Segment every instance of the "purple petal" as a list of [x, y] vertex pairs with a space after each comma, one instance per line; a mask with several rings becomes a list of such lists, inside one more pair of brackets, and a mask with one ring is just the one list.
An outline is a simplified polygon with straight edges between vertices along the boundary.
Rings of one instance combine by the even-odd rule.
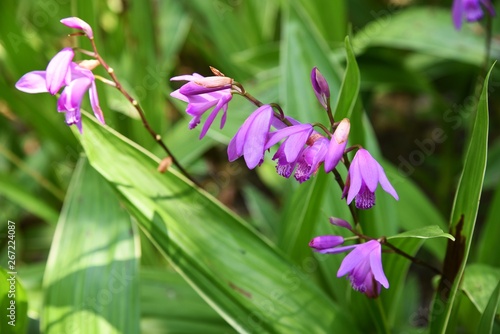
[[230, 101], [232, 96], [230, 95], [222, 98], [221, 100], [217, 101], [216, 107], [213, 110], [207, 118], [200, 134], [199, 140], [200, 139], [202, 139], [206, 134], [211, 125], [221, 109], [224, 106]]
[[66, 111], [65, 114], [65, 119], [67, 126], [76, 125], [81, 135], [82, 133], [82, 125], [81, 116], [80, 112], [76, 110], [71, 110], [73, 111]]
[[197, 73], [193, 73], [193, 75], [186, 75], [176, 76], [171, 78], [170, 81], [193, 81], [204, 77]]
[[255, 112], [257, 114], [253, 120], [246, 136], [246, 142], [244, 148], [244, 155], [245, 161], [249, 169], [252, 169], [261, 163], [265, 149], [264, 149], [267, 139], [273, 115], [273, 110], [269, 105], [264, 105]]
[[361, 176], [365, 184], [371, 192], [375, 192], [376, 188], [378, 184], [378, 166], [380, 166], [377, 161], [373, 158], [367, 150], [363, 149], [359, 149], [355, 156], [353, 160], [357, 160], [358, 165]]
[[41, 93], [48, 92], [46, 84], [46, 71], [33, 71], [27, 73], [20, 78], [14, 86], [19, 90], [28, 93]]
[[177, 99], [181, 100], [185, 102], [189, 102], [188, 98], [182, 94], [180, 93], [179, 89], [174, 91], [169, 95]]
[[312, 126], [309, 124], [301, 124], [299, 125], [294, 125], [287, 127], [284, 128], [274, 132], [270, 133], [269, 139], [265, 146], [266, 150], [268, 149], [283, 139], [293, 134], [295, 134], [301, 132], [306, 132], [310, 129], [312, 132]]
[[64, 90], [59, 100], [62, 102], [63, 106], [59, 111], [69, 111], [78, 110], [79, 111], [83, 97], [83, 96], [89, 89], [91, 85], [92, 81], [87, 78], [80, 78], [71, 82]]
[[350, 204], [361, 188], [362, 184], [363, 184], [361, 176], [361, 172], [359, 170], [359, 165], [353, 161], [350, 166], [348, 175], [349, 185], [347, 196], [347, 204]]
[[480, 20], [483, 16], [483, 11], [480, 5], [478, 0], [464, 0], [463, 3], [463, 8], [465, 16], [467, 21], [472, 22], [474, 22]]
[[355, 198], [355, 204], [358, 209], [362, 209], [364, 210], [369, 209], [374, 206], [375, 202], [375, 193], [370, 191], [366, 185], [362, 184], [361, 188]]
[[64, 48], [52, 58], [47, 67], [46, 72], [46, 83], [48, 92], [53, 95], [57, 93], [65, 82], [66, 76], [69, 68], [74, 56], [74, 52], [72, 48]]
[[60, 22], [68, 27], [76, 29], [81, 30], [86, 34], [89, 39], [93, 39], [93, 33], [92, 29], [88, 23], [77, 17], [71, 17], [60, 20]]
[[99, 121], [100, 123], [105, 124], [103, 113], [99, 105], [99, 103], [96, 86], [94, 81], [92, 81], [90, 86], [89, 95], [91, 103], [92, 108], [95, 116]]
[[463, 15], [463, 11], [462, 0], [454, 0], [452, 7], [452, 17], [454, 25], [457, 30], [460, 30], [462, 23]]
[[382, 186], [383, 190], [390, 194], [391, 195], [397, 200], [399, 200], [397, 193], [387, 178], [385, 173], [382, 167], [379, 164], [378, 168], [379, 168], [378, 172], [380, 185]]
[[337, 273], [337, 277], [341, 277], [355, 269], [356, 267], [360, 266], [365, 262], [369, 260], [369, 256], [371, 252], [377, 248], [377, 246], [380, 247], [380, 243], [375, 240], [371, 240], [365, 243], [356, 245], [354, 246], [358, 246], [350, 253], [345, 257]]
[[370, 261], [371, 271], [372, 271], [376, 281], [378, 281], [385, 289], [389, 288], [389, 283], [385, 274], [383, 270], [382, 264], [381, 253], [381, 247], [380, 243], [374, 240], [369, 241], [371, 242], [375, 242], [377, 247], [374, 248], [370, 254]]
[[[337, 247], [327, 249], [317, 250], [316, 252], [323, 254], [336, 254], [348, 251], [353, 249], [357, 247], [359, 245], [347, 245], [349, 246]], [[337, 277], [340, 277], [344, 275], [342, 275], [337, 275]]]

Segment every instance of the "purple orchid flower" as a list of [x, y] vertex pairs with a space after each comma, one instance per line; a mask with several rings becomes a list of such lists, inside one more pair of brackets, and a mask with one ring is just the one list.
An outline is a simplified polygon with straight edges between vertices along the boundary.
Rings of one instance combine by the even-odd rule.
[[82, 30], [86, 35], [89, 39], [93, 39], [93, 33], [92, 29], [88, 23], [77, 17], [71, 17], [60, 20], [60, 22], [68, 27], [80, 30]]
[[397, 200], [399, 199], [398, 195], [386, 176], [384, 170], [380, 164], [371, 156], [367, 150], [360, 148], [354, 157], [349, 169], [345, 186], [343, 191], [342, 198], [347, 198], [347, 204], [350, 204], [355, 197], [356, 207], [360, 209], [370, 209], [375, 203], [375, 190], [379, 182], [382, 188]]
[[[375, 298], [380, 294], [381, 286], [389, 289], [389, 283], [383, 270], [381, 256], [381, 245], [379, 241], [375, 240], [371, 240], [365, 243], [351, 245], [339, 247], [343, 244], [345, 240], [342, 236], [332, 235], [326, 235], [313, 238], [308, 245], [315, 251], [322, 254], [336, 254], [351, 251], [343, 260], [337, 273], [337, 277], [341, 277], [347, 275], [354, 290], [358, 291], [365, 294], [370, 298]], [[351, 230], [351, 226], [347, 221], [337, 218], [331, 217], [330, 222], [334, 225]]]
[[252, 169], [261, 164], [263, 161], [265, 151], [265, 147], [269, 137], [269, 132], [274, 116], [273, 108], [269, 105], [263, 105], [251, 114], [245, 121], [236, 134], [231, 140], [227, 149], [229, 161], [233, 161], [242, 156], [243, 156], [248, 168]]
[[462, 23], [464, 19], [469, 22], [473, 22], [481, 20], [484, 14], [481, 5], [483, 5], [489, 12], [490, 16], [495, 16], [495, 11], [493, 6], [490, 0], [454, 0], [452, 8], [452, 16], [454, 25], [457, 30], [460, 30]]
[[226, 120], [228, 104], [232, 98], [231, 87], [232, 79], [224, 77], [204, 77], [196, 73], [192, 75], [184, 75], [171, 78], [170, 81], [190, 81], [179, 89], [169, 94], [173, 97], [188, 103], [186, 111], [192, 118], [189, 124], [189, 128], [193, 129], [201, 122], [201, 118], [204, 113], [213, 108], [212, 112], [209, 114], [200, 134], [200, 140], [204, 137], [219, 112], [223, 110], [220, 126], [221, 130], [224, 127]]
[[381, 256], [381, 244], [376, 240], [371, 240], [365, 243], [354, 245], [354, 250], [347, 255], [342, 262], [340, 267], [337, 273], [337, 277], [341, 277], [345, 275], [348, 277], [354, 290], [364, 293], [368, 298], [376, 298], [380, 294], [381, 286], [387, 289], [389, 288], [389, 283], [383, 270]]
[[65, 87], [58, 100], [58, 112], [65, 112], [66, 123], [69, 125], [76, 125], [80, 133], [82, 133], [82, 128], [80, 108], [84, 93], [89, 91], [90, 100], [93, 111], [97, 119], [103, 124], [105, 123], [102, 111], [99, 104], [95, 82], [95, 77], [91, 71], [80, 66], [72, 61], [75, 52], [70, 48], [64, 48], [57, 54], [53, 58], [49, 63], [45, 71], [33, 71], [26, 74], [18, 80], [15, 86], [19, 90], [29, 93], [40, 93], [47, 92], [54, 95], [64, 86]]
[[318, 100], [325, 110], [327, 111], [330, 97], [330, 91], [329, 86], [326, 80], [320, 72], [317, 67], [313, 67], [311, 74], [311, 82], [316, 96]]

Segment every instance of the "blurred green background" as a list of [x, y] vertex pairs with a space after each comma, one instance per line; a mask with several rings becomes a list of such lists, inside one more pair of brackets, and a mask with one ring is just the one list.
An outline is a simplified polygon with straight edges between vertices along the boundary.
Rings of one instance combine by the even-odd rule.
[[[15, 90], [14, 83], [26, 72], [45, 69], [48, 62], [60, 49], [68, 45], [91, 49], [85, 38], [67, 37], [71, 30], [58, 22], [65, 17], [78, 16], [93, 26], [97, 48], [131, 94], [141, 103], [149, 121], [184, 165], [209, 193], [247, 220], [271, 241], [280, 240], [280, 222], [286, 221], [286, 208], [297, 185], [276, 176], [272, 160], [251, 172], [241, 162], [227, 163], [226, 145], [253, 107], [237, 95], [230, 104], [227, 125], [222, 131], [217, 128], [217, 119], [207, 137], [198, 141], [199, 129], [188, 131], [184, 104], [170, 98], [169, 93], [180, 85], [169, 81], [171, 76], [196, 72], [208, 76], [210, 64], [241, 83], [262, 102], [279, 102], [288, 114], [306, 123], [326, 119], [310, 88], [309, 71], [316, 65], [329, 81], [334, 103], [340, 87], [345, 65], [344, 37], [349, 34], [361, 73], [360, 103], [371, 123], [383, 157], [391, 164], [390, 171], [405, 182], [415, 182], [433, 208], [440, 224], [447, 221], [452, 204], [479, 86], [489, 65], [485, 63], [485, 27], [477, 23], [465, 25], [458, 33], [452, 26], [449, 1], [385, 1], [363, 0], [349, 1], [207, 0], [119, 1], [20, 0], [0, 2], [0, 235], [6, 235], [8, 219], [16, 222], [17, 264], [21, 280], [28, 292], [30, 327], [33, 332], [40, 316], [42, 278], [62, 204], [82, 150], [78, 140], [64, 123], [64, 117], [56, 112], [56, 98], [47, 94], [29, 95]], [[185, 314], [177, 315], [175, 308], [160, 309], [156, 290], [183, 295], [187, 308], [212, 325], [213, 332], [232, 332], [231, 328], [196, 295], [148, 242], [141, 242], [141, 282], [142, 328], [143, 332], [177, 332], [197, 332]], [[479, 232], [486, 221], [498, 220], [495, 208], [500, 206], [500, 179], [499, 100], [500, 75], [495, 68], [490, 81], [490, 150], [478, 220]], [[145, 130], [131, 105], [115, 90], [97, 81], [100, 102], [108, 125], [161, 158], [163, 154]], [[412, 287], [420, 287], [425, 293], [410, 297], [425, 308], [431, 295], [431, 274], [419, 268], [413, 268]], [[499, 26], [494, 19], [491, 59], [500, 57]], [[439, 263], [431, 247], [422, 251], [423, 258]], [[1, 263], [6, 262], [6, 240], [1, 238]], [[474, 257], [489, 251], [485, 247], [471, 250]], [[321, 212], [323, 222], [336, 212]], [[425, 318], [410, 325], [426, 326]], [[106, 73], [99, 67], [94, 72], [106, 78]], [[489, 265], [500, 265], [500, 260], [489, 259]], [[85, 97], [84, 109], [91, 110]], [[88, 58], [80, 53], [78, 59]]]

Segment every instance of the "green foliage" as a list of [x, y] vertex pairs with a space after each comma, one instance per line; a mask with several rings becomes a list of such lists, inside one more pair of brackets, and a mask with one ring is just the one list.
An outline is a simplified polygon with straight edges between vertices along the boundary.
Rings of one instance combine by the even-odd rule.
[[[7, 235], [7, 220], [16, 221], [17, 325], [13, 328], [1, 320], [0, 333], [103, 333], [229, 333], [422, 332], [498, 332], [499, 260], [497, 253], [500, 210], [497, 71], [492, 67], [485, 81], [480, 75], [489, 67], [485, 52], [488, 24], [467, 22], [459, 32], [452, 27], [449, 3], [429, 6], [408, 4], [397, 6], [374, 1], [297, 0], [83, 1], [22, 0], [2, 2], [0, 14], [0, 236]], [[320, 170], [303, 184], [276, 176], [272, 148], [261, 166], [251, 172], [239, 161], [227, 163], [226, 145], [256, 106], [236, 94], [230, 103], [225, 128], [219, 129], [219, 116], [203, 140], [199, 140], [200, 126], [190, 132], [184, 103], [168, 95], [180, 85], [168, 79], [175, 75], [198, 73], [210, 76], [209, 65], [216, 67], [264, 103], [278, 102], [286, 114], [302, 122], [330, 122], [311, 89], [310, 70], [316, 65], [329, 83], [335, 122], [349, 116], [352, 125], [348, 145], [362, 145], [380, 162], [399, 196], [398, 202], [379, 188], [374, 208], [357, 213], [361, 233], [379, 238], [436, 268], [434, 273], [383, 247], [383, 269], [391, 285], [376, 299], [369, 299], [336, 274], [346, 254], [321, 254], [312, 252], [307, 242], [317, 235], [353, 236], [349, 230], [328, 224], [329, 216], [355, 222], [334, 176]], [[56, 112], [57, 97], [47, 94], [29, 95], [16, 90], [13, 85], [26, 72], [45, 69], [51, 58], [65, 45], [91, 50], [87, 38], [67, 35], [76, 31], [60, 25], [59, 19], [76, 15], [92, 25], [98, 49], [132, 97], [138, 100], [152, 126], [180, 162], [205, 189], [197, 188], [172, 166], [163, 174], [156, 169], [166, 154], [144, 128], [134, 107], [116, 90], [97, 80], [100, 103], [105, 115], [106, 127], [96, 123], [93, 116], [85, 114], [83, 135], [67, 129], [62, 113]], [[8, 239], [0, 238], [0, 263], [7, 263]], [[500, 57], [499, 39], [491, 39], [491, 59]], [[93, 73], [108, 79], [108, 73], [99, 66]], [[2, 283], [0, 290], [4, 304], [8, 285]], [[339, 165], [338, 172], [345, 181], [347, 169]], [[493, 36], [498, 35], [500, 26], [493, 21]], [[0, 267], [0, 279], [5, 283], [7, 272]], [[82, 107], [91, 110], [87, 96]], [[431, 290], [431, 280], [442, 281]], [[77, 61], [90, 56], [77, 53]], [[431, 277], [442, 268], [442, 277]]]
[[[445, 333], [449, 322], [455, 298], [463, 275], [470, 250], [479, 204], [486, 165], [488, 141], [488, 81], [492, 68], [486, 77], [479, 100], [469, 144], [465, 158], [463, 170], [458, 186], [450, 219], [450, 230], [456, 239], [453, 243], [449, 241], [445, 260], [446, 264], [434, 302], [433, 317], [431, 324], [431, 330], [436, 332]], [[442, 308], [438, 311], [437, 304]]]
[[91, 167], [83, 157], [75, 170], [54, 236], [44, 276], [43, 287], [45, 294], [41, 325], [42, 331], [48, 333], [69, 331], [73, 333], [97, 332], [120, 333], [137, 333], [139, 328], [139, 306], [138, 275], [139, 253], [136, 228], [132, 225], [129, 214], [123, 209], [110, 186]]

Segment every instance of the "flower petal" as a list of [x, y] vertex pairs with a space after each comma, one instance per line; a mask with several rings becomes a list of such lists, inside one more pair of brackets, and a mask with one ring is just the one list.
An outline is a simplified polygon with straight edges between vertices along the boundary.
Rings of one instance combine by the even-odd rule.
[[[353, 249], [357, 247], [359, 245], [349, 245], [347, 246], [330, 248], [326, 249], [319, 250], [315, 251], [322, 254], [336, 254], [348, 251]], [[337, 277], [340, 277], [344, 275], [342, 275], [337, 275]]]
[[452, 17], [454, 25], [457, 30], [460, 30], [462, 24], [463, 16], [463, 11], [462, 0], [454, 0], [452, 7]]
[[99, 105], [99, 103], [96, 86], [94, 81], [92, 81], [90, 86], [89, 95], [91, 103], [92, 108], [95, 116], [99, 121], [101, 124], [105, 124], [103, 113]]
[[378, 184], [378, 166], [380, 166], [377, 161], [373, 158], [367, 150], [363, 149], [359, 149], [355, 156], [353, 160], [357, 160], [359, 168], [360, 173], [364, 183], [371, 192], [375, 192]]
[[41, 93], [48, 92], [46, 84], [46, 71], [33, 71], [27, 73], [20, 78], [14, 86], [19, 90], [28, 93]]
[[212, 124], [215, 118], [218, 114], [222, 107], [228, 103], [231, 100], [232, 96], [230, 95], [228, 96], [224, 96], [221, 100], [217, 101], [217, 103], [215, 107], [206, 120], [199, 137], [201, 139], [205, 136], [208, 130]]
[[380, 283], [385, 289], [389, 288], [389, 283], [385, 274], [383, 270], [382, 264], [381, 253], [381, 246], [379, 242], [372, 240], [372, 241], [376, 242], [376, 247], [372, 251], [370, 254], [370, 267], [376, 281]]
[[265, 147], [268, 137], [269, 130], [273, 116], [273, 109], [268, 105], [264, 105], [254, 112], [256, 115], [251, 123], [250, 127], [246, 136], [243, 152], [245, 161], [249, 169], [252, 169], [261, 163], [265, 151]]
[[387, 177], [382, 167], [380, 165], [378, 167], [379, 169], [378, 173], [379, 177], [379, 181], [384, 191], [385, 191], [391, 195], [397, 200], [399, 200], [398, 194], [397, 193], [387, 178]]
[[350, 204], [355, 197], [358, 193], [361, 188], [363, 181], [361, 176], [361, 172], [359, 170], [359, 166], [357, 162], [353, 161], [349, 169], [348, 176], [348, 182], [346, 182], [346, 188], [349, 184], [347, 195], [347, 204]]
[[65, 82], [66, 76], [74, 56], [74, 52], [72, 48], [64, 48], [54, 56], [49, 63], [46, 70], [46, 83], [48, 92], [53, 95], [57, 93]]

